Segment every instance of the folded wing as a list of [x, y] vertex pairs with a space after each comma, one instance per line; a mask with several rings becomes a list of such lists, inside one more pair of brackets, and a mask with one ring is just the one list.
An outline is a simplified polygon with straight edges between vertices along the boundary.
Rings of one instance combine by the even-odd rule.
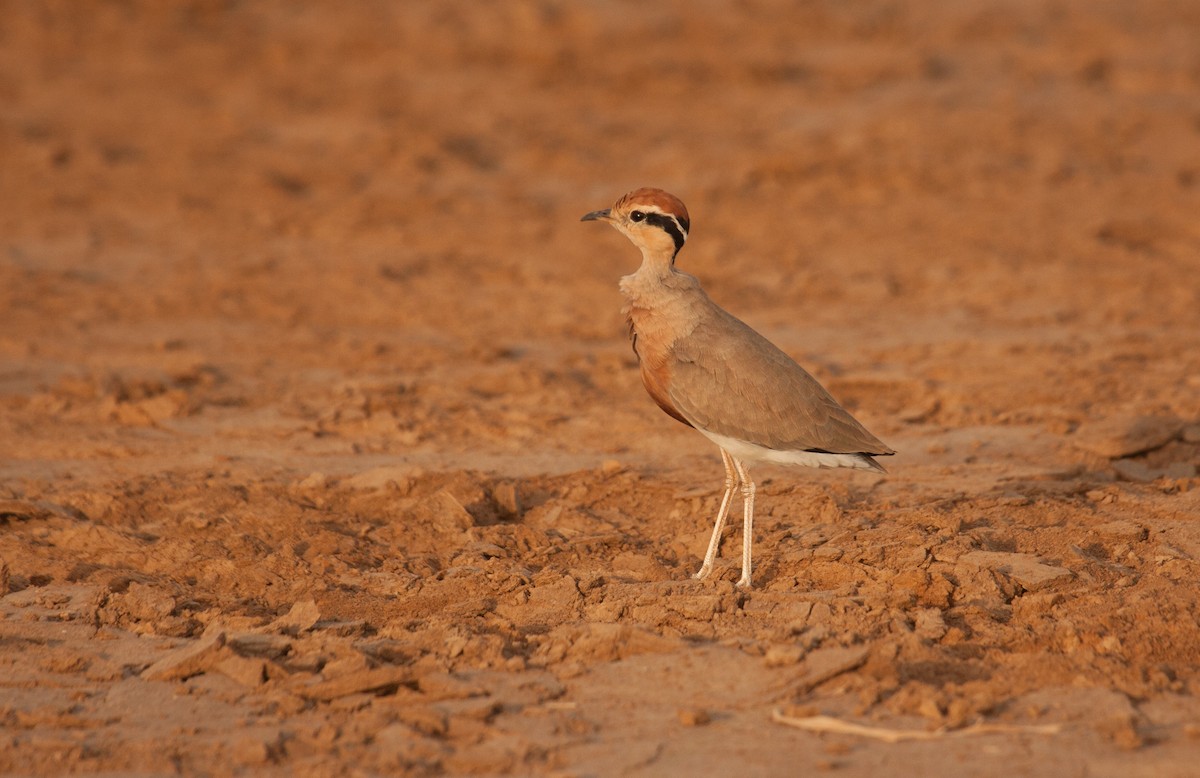
[[888, 455], [895, 452], [865, 429], [810, 375], [791, 358], [738, 319], [718, 308], [713, 316], [700, 323], [690, 337], [674, 347], [668, 395], [675, 410], [691, 425], [721, 435], [781, 451], [811, 451], [844, 454]]

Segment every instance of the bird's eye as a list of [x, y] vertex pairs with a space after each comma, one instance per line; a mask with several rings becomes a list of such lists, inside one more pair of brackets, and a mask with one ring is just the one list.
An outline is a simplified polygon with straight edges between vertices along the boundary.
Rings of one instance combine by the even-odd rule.
[[633, 211], [630, 215], [630, 219], [635, 222], [642, 222], [645, 218], [646, 214], [640, 211]]

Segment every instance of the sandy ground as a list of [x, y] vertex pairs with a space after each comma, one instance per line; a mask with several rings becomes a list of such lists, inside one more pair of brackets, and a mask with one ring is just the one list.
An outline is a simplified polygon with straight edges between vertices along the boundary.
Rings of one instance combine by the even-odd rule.
[[[1200, 739], [1200, 8], [1194, 2], [738, 3], [27, 3], [0, 3], [0, 773], [29, 774], [716, 774], [1167, 776], [1194, 774]], [[621, 235], [577, 218], [644, 184], [670, 189], [689, 204], [694, 231], [679, 261], [723, 304], [795, 356], [898, 453], [886, 474], [760, 469], [756, 589], [736, 591], [740, 528], [730, 528], [714, 580], [693, 582], [723, 483], [716, 448], [661, 413], [643, 393], [621, 319], [616, 283], [639, 259]], [[919, 736], [897, 742], [796, 729], [772, 717], [816, 716]]]

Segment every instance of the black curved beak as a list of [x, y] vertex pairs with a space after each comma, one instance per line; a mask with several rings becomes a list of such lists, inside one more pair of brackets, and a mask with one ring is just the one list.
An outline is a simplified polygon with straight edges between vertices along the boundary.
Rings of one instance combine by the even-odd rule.
[[604, 209], [601, 210], [590, 212], [581, 217], [580, 221], [601, 220], [610, 220], [610, 213], [611, 209]]

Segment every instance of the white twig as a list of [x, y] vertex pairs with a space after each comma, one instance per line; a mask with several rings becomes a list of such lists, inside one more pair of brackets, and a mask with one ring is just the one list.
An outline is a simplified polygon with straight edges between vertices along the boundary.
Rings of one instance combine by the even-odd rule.
[[941, 738], [1003, 733], [1016, 733], [1050, 735], [1057, 734], [1061, 729], [1059, 724], [1039, 725], [1015, 725], [978, 723], [956, 730], [939, 729], [934, 731], [914, 730], [900, 730], [862, 725], [823, 715], [800, 717], [789, 716], [777, 709], [772, 712], [772, 721], [811, 732], [842, 734], [871, 738], [891, 743], [913, 740], [933, 740]]

